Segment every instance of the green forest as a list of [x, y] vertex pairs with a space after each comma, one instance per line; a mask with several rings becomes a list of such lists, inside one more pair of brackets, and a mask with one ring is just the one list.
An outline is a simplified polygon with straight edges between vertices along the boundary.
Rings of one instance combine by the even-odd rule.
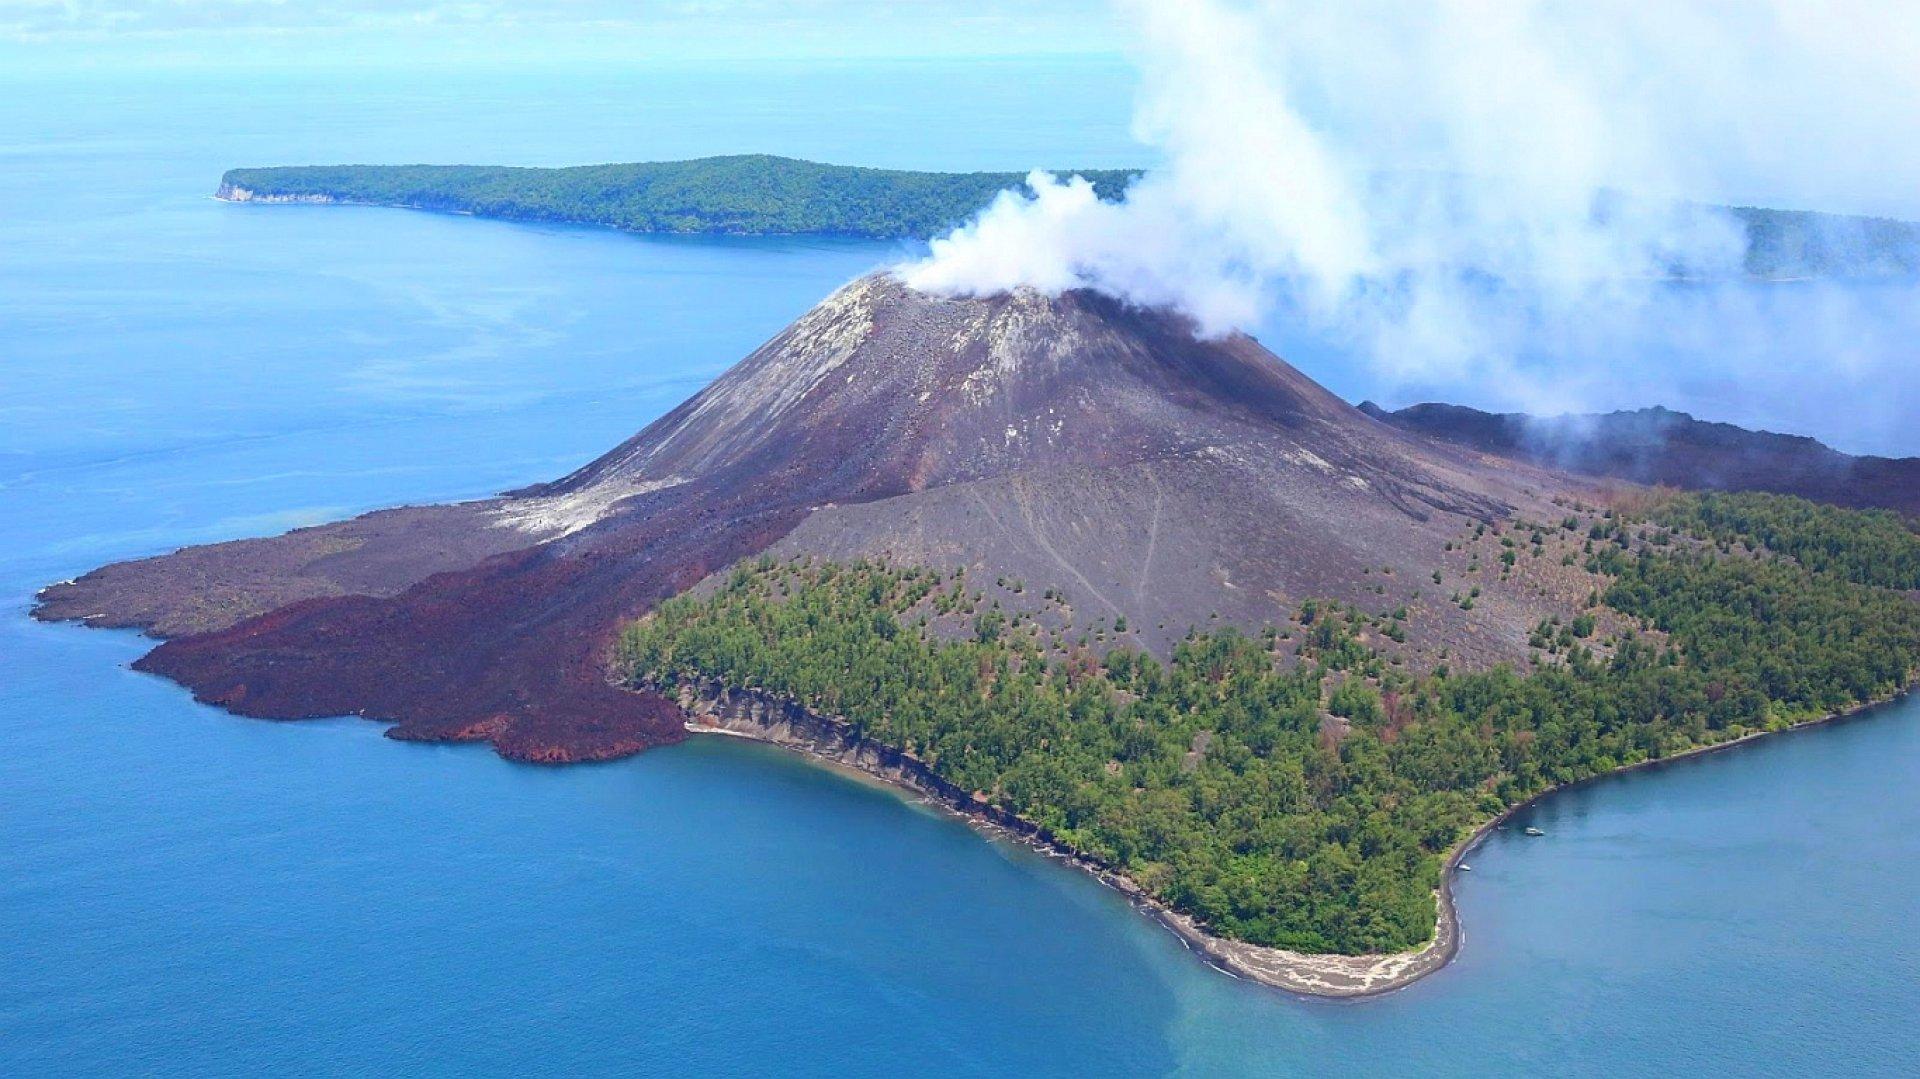
[[[949, 173], [840, 166], [755, 153], [681, 161], [550, 168], [458, 165], [360, 165], [241, 168], [225, 173], [223, 184], [266, 197], [310, 197], [502, 218], [605, 226], [646, 233], [757, 235], [826, 235], [880, 239], [926, 239], [940, 234], [982, 210], [999, 191], [1022, 186], [1024, 172]], [[1738, 206], [1726, 210], [1747, 238], [1746, 271], [1762, 277], [1910, 275], [1920, 271], [1920, 226], [1901, 221]], [[1140, 169], [1078, 170], [1104, 198], [1118, 198]]]
[[667, 687], [701, 677], [765, 692], [850, 721], [866, 736], [915, 754], [943, 777], [1051, 830], [1064, 843], [1119, 867], [1162, 900], [1223, 936], [1300, 951], [1360, 954], [1417, 948], [1434, 933], [1436, 891], [1447, 853], [1475, 827], [1541, 791], [1633, 764], [1881, 700], [1910, 683], [1920, 666], [1920, 603], [1877, 582], [1882, 552], [1920, 550], [1920, 536], [1880, 514], [1831, 509], [1767, 494], [1671, 497], [1636, 517], [1613, 512], [1593, 527], [1589, 567], [1613, 582], [1595, 600], [1633, 617], [1643, 628], [1593, 641], [1591, 617], [1563, 625], [1531, 672], [1407, 673], [1381, 661], [1359, 633], [1380, 618], [1338, 603], [1307, 603], [1290, 623], [1250, 635], [1231, 629], [1188, 637], [1165, 662], [1124, 647], [1099, 655], [1051, 637], [1032, 614], [1001, 607], [960, 572], [877, 564], [761, 561], [739, 567], [713, 592], [672, 598], [622, 634], [617, 663], [630, 682]]
[[[470, 213], [482, 216], [608, 226], [636, 232], [751, 235], [812, 234], [885, 239], [930, 237], [951, 229], [987, 205], [998, 192], [1024, 184], [1024, 172], [939, 173], [836, 166], [763, 155], [745, 155], [672, 162], [545, 168], [474, 166], [326, 166], [238, 169], [227, 172], [222, 183], [264, 196], [322, 196], [340, 201]], [[1080, 170], [1103, 197], [1117, 197], [1137, 173], [1125, 170]]]
[[1849, 510], [1790, 496], [1753, 492], [1733, 494], [1706, 492], [1665, 497], [1650, 509], [1651, 518], [1661, 525], [1706, 538], [1725, 551], [1736, 543], [1749, 550], [1758, 547], [1789, 556], [1809, 570], [1837, 575], [1854, 582], [1904, 590], [1920, 590], [1920, 539], [1900, 515], [1890, 510]]

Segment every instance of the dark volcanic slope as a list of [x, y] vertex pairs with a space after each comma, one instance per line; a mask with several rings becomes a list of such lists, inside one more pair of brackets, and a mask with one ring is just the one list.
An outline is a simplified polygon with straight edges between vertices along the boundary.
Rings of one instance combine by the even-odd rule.
[[[1127, 614], [1153, 647], [1218, 618], [1255, 626], [1310, 595], [1372, 600], [1388, 566], [1409, 582], [1432, 570], [1443, 542], [1475, 520], [1552, 515], [1543, 498], [1568, 482], [1525, 468], [1486, 468], [1476, 456], [1395, 431], [1349, 407], [1245, 337], [1199, 342], [1180, 318], [1128, 309], [1091, 293], [935, 300], [878, 274], [844, 288], [703, 391], [604, 457], [556, 482], [473, 504], [385, 511], [342, 523], [109, 567], [43, 592], [39, 617], [139, 627], [169, 639], [137, 664], [190, 686], [198, 697], [251, 716], [290, 718], [356, 713], [394, 721], [396, 738], [492, 741], [504, 755], [532, 760], [604, 759], [684, 736], [672, 703], [608, 685], [603, 660], [618, 625], [744, 556], [773, 547], [782, 554], [877, 555], [1020, 576], [1037, 592], [1057, 586], [1096, 616]], [[1520, 590], [1490, 593], [1470, 616], [1447, 603], [1425, 621], [1461, 662], [1522, 657], [1527, 630], [1552, 604]]]
[[1658, 408], [1600, 414], [1535, 417], [1523, 414], [1496, 414], [1448, 404], [1419, 404], [1390, 413], [1368, 402], [1359, 406], [1371, 415], [1397, 427], [1489, 453], [1567, 471], [1691, 489], [1772, 491], [1849, 506], [1890, 508], [1910, 516], [1920, 516], [1920, 459], [1846, 455], [1810, 438], [1750, 430], [1729, 424], [1700, 421], [1685, 413]]

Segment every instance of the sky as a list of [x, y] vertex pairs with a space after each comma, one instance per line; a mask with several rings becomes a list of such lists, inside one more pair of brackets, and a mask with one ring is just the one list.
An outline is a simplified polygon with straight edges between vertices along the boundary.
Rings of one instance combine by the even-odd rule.
[[317, 66], [504, 62], [645, 61], [1083, 55], [1118, 53], [1123, 33], [1106, 0], [640, 0], [453, 0], [0, 0], [0, 63], [63, 71], [78, 67]]

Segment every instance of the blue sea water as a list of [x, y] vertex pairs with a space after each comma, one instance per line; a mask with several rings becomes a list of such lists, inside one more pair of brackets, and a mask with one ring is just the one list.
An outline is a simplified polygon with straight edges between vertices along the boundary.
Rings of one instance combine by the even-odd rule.
[[[703, 740], [607, 765], [553, 769], [506, 764], [481, 748], [395, 745], [361, 719], [279, 724], [235, 719], [129, 669], [140, 638], [26, 621], [32, 590], [106, 561], [287, 528], [393, 503], [469, 497], [558, 474], [625, 438], [849, 277], [900, 254], [887, 244], [664, 240], [359, 208], [224, 206], [205, 197], [226, 166], [305, 160], [574, 162], [751, 150], [924, 167], [1020, 167], [1036, 159], [1127, 164], [1124, 73], [1104, 66], [878, 67], [553, 77], [535, 72], [121, 80], [97, 75], [0, 93], [0, 793], [0, 1074], [832, 1074], [837, 1075], [1912, 1074], [1920, 1058], [1920, 702], [1549, 798], [1529, 816], [1548, 836], [1496, 833], [1458, 885], [1467, 943], [1453, 966], [1401, 993], [1357, 1005], [1302, 1001], [1217, 974], [1098, 884], [873, 787], [757, 746]], [[1335, 348], [1301, 338], [1282, 345], [1347, 394], [1378, 389]]]

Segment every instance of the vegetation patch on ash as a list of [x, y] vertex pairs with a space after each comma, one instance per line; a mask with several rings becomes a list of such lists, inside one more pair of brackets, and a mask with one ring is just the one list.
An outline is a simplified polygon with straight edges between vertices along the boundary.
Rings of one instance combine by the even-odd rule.
[[660, 607], [622, 633], [616, 667], [629, 684], [668, 691], [713, 680], [845, 720], [866, 737], [913, 756], [946, 781], [1043, 829], [1063, 845], [1123, 872], [1154, 897], [1220, 937], [1287, 951], [1368, 955], [1417, 949], [1434, 935], [1445, 860], [1463, 838], [1502, 812], [1552, 787], [1860, 707], [1905, 689], [1920, 670], [1920, 610], [1883, 567], [1920, 557], [1920, 535], [1887, 532], [1885, 517], [1776, 497], [1662, 495], [1605, 508], [1572, 504], [1558, 521], [1475, 530], [1448, 546], [1461, 577], [1542, 590], [1591, 585], [1571, 617], [1543, 619], [1528, 632], [1526, 662], [1466, 670], [1457, 653], [1409, 664], [1415, 632], [1445, 609], [1472, 611], [1487, 591], [1468, 583], [1435, 608], [1306, 601], [1287, 620], [1250, 633], [1228, 625], [1189, 633], [1162, 658], [1143, 648], [1126, 618], [1087, 618], [1061, 590], [1030, 594], [1024, 581], [953, 569], [760, 557]]

